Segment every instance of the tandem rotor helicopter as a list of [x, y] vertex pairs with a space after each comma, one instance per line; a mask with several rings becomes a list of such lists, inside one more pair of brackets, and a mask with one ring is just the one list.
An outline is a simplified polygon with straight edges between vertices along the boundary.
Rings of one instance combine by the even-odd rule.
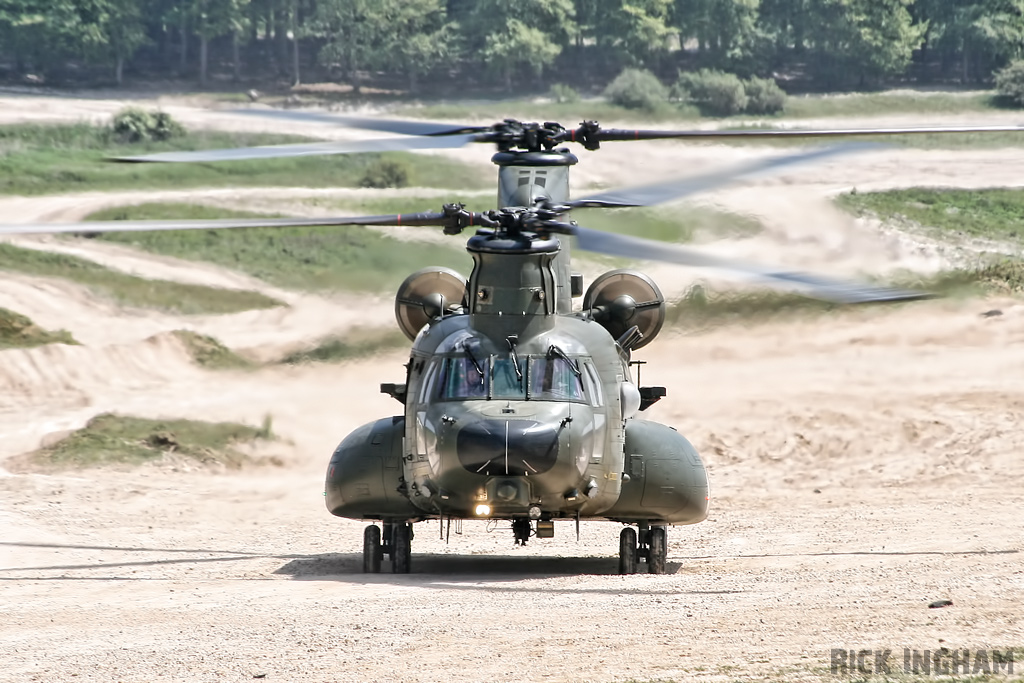
[[397, 322], [412, 344], [403, 382], [382, 384], [380, 389], [403, 405], [402, 414], [368, 423], [345, 437], [329, 459], [325, 488], [327, 509], [336, 516], [373, 521], [363, 532], [363, 572], [380, 572], [385, 556], [396, 573], [410, 572], [414, 522], [481, 519], [510, 521], [516, 544], [554, 536], [554, 521], [598, 520], [621, 522], [618, 572], [630, 575], [644, 561], [650, 574], [666, 571], [668, 525], [696, 524], [706, 518], [710, 491], [705, 467], [692, 444], [672, 427], [639, 416], [667, 393], [663, 386], [639, 386], [634, 378], [632, 353], [654, 340], [665, 321], [665, 297], [650, 277], [635, 269], [616, 269], [599, 276], [585, 290], [582, 276], [572, 271], [569, 236], [580, 249], [611, 255], [717, 269], [842, 304], [918, 299], [926, 293], [863, 285], [715, 257], [685, 247], [592, 230], [568, 219], [572, 209], [653, 206], [735, 180], [848, 151], [848, 147], [829, 147], [761, 161], [732, 171], [569, 199], [569, 171], [578, 158], [562, 145], [575, 142], [592, 151], [608, 141], [742, 137], [810, 137], [1024, 130], [1018, 126], [852, 130], [661, 131], [604, 129], [591, 120], [572, 130], [552, 122], [530, 123], [508, 120], [486, 127], [333, 115], [325, 113], [255, 109], [238, 113], [334, 123], [406, 136], [398, 138], [160, 154], [122, 159], [143, 162], [198, 162], [379, 151], [454, 148], [473, 142], [494, 143], [499, 186], [497, 210], [470, 213], [462, 204], [445, 204], [440, 212], [339, 218], [128, 221], [0, 226], [0, 234], [355, 225], [392, 226], [440, 226], [449, 236], [471, 230], [466, 247], [474, 262], [468, 278], [447, 268], [427, 267], [407, 277], [394, 300]]

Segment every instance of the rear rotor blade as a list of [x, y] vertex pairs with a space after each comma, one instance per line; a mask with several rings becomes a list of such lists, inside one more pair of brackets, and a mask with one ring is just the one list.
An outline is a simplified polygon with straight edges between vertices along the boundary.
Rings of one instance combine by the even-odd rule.
[[566, 202], [568, 208], [619, 207], [650, 206], [682, 198], [690, 195], [715, 189], [734, 181], [798, 164], [870, 149], [874, 145], [850, 144], [823, 148], [791, 155], [761, 160], [732, 169], [693, 177], [679, 178], [652, 184], [605, 192]]
[[27, 234], [121, 232], [161, 231], [172, 230], [206, 230], [265, 227], [276, 228], [356, 225], [379, 226], [415, 226], [446, 225], [452, 220], [449, 213], [420, 213], [354, 217], [322, 218], [257, 218], [239, 219], [124, 221], [106, 221], [67, 223], [46, 223], [0, 224], [0, 235]]
[[456, 148], [477, 140], [477, 135], [458, 135], [460, 136], [392, 138], [343, 142], [325, 142], [200, 151], [170, 152], [139, 156], [113, 158], [114, 161], [129, 162], [149, 162], [172, 163], [234, 161], [257, 159], [334, 155], [356, 153]]
[[762, 281], [773, 286], [789, 289], [795, 289], [810, 297], [841, 304], [850, 304], [921, 299], [931, 297], [928, 293], [875, 286], [795, 272], [714, 256], [686, 247], [574, 226], [572, 233], [577, 237], [579, 249], [621, 257], [658, 261], [693, 267], [711, 268]]
[[375, 117], [362, 117], [307, 110], [248, 109], [232, 110], [232, 113], [267, 118], [274, 118], [295, 121], [314, 121], [332, 123], [349, 127], [407, 135], [434, 136], [460, 135], [490, 131], [491, 126], [461, 126], [456, 124], [413, 120], [386, 119]]

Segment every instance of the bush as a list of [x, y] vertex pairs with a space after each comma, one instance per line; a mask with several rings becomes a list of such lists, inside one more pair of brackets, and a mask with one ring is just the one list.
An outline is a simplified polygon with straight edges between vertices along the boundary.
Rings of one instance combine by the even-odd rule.
[[563, 84], [553, 84], [550, 90], [550, 96], [556, 103], [574, 103], [579, 102], [581, 98], [579, 92], [569, 85]]
[[704, 113], [712, 115], [723, 116], [738, 114], [744, 111], [749, 103], [743, 82], [734, 74], [713, 70], [703, 69], [697, 72], [682, 72], [674, 88], [676, 95], [682, 99], [689, 99], [699, 106]]
[[404, 187], [409, 185], [410, 171], [406, 163], [388, 159], [381, 159], [372, 163], [367, 169], [360, 182], [362, 187], [375, 188], [389, 188]]
[[112, 132], [121, 142], [132, 143], [147, 141], [161, 141], [184, 135], [186, 131], [182, 125], [174, 120], [170, 115], [164, 112], [149, 112], [136, 108], [126, 108], [115, 115], [111, 125]]
[[649, 111], [655, 111], [664, 107], [668, 100], [668, 90], [650, 71], [631, 69], [626, 69], [607, 86], [604, 93], [608, 100], [615, 104], [630, 109], [641, 109]]
[[773, 114], [783, 111], [786, 100], [786, 94], [773, 79], [764, 79], [753, 77], [744, 84], [745, 92], [748, 99], [746, 111], [753, 114]]
[[995, 84], [998, 92], [1017, 106], [1024, 106], [1024, 60], [1019, 59], [1013, 61], [1003, 69], [995, 73]]

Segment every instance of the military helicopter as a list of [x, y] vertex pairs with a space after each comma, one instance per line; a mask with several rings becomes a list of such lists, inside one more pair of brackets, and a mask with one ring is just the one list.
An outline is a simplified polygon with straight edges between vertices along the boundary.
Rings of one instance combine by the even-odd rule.
[[[243, 219], [0, 225], [0, 233], [122, 231], [348, 225], [439, 226], [452, 235], [474, 228], [466, 244], [474, 266], [468, 278], [447, 268], [429, 267], [408, 276], [395, 298], [396, 320], [412, 344], [403, 382], [381, 384], [381, 390], [403, 404], [402, 414], [368, 423], [344, 438], [329, 460], [325, 488], [327, 509], [335, 516], [374, 521], [363, 532], [363, 571], [379, 572], [387, 556], [395, 573], [409, 573], [415, 521], [508, 520], [516, 543], [554, 536], [554, 521], [598, 520], [621, 522], [618, 572], [631, 575], [643, 561], [651, 574], [666, 571], [668, 525], [697, 524], [707, 516], [709, 493], [707, 472], [694, 446], [673, 428], [638, 416], [666, 394], [665, 387], [638, 385], [632, 354], [655, 339], [664, 324], [666, 304], [660, 288], [640, 270], [616, 269], [599, 276], [584, 292], [582, 276], [572, 271], [569, 236], [585, 251], [723, 270], [841, 304], [917, 299], [926, 293], [859, 284], [709, 256], [693, 249], [588, 229], [569, 219], [570, 210], [646, 206], [672, 200], [744, 177], [847, 152], [848, 146], [803, 151], [721, 173], [569, 199], [569, 170], [578, 158], [559, 144], [576, 141], [593, 150], [611, 140], [791, 135], [818, 136], [991, 130], [998, 127], [820, 131], [606, 131], [593, 121], [571, 130], [554, 123], [525, 124], [512, 120], [484, 127], [305, 114], [359, 127], [417, 136], [351, 143], [320, 143], [130, 157], [124, 161], [188, 162], [387, 150], [454, 147], [476, 141], [497, 144], [498, 209], [473, 213], [460, 204], [447, 204], [438, 212], [322, 219]], [[297, 112], [262, 111], [258, 115], [295, 117]]]

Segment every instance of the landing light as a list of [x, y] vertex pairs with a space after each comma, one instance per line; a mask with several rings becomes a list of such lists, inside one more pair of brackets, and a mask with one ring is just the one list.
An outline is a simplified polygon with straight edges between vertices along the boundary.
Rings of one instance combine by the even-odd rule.
[[491, 513], [491, 509], [489, 505], [480, 504], [475, 507], [475, 514], [479, 516], [487, 516]]

